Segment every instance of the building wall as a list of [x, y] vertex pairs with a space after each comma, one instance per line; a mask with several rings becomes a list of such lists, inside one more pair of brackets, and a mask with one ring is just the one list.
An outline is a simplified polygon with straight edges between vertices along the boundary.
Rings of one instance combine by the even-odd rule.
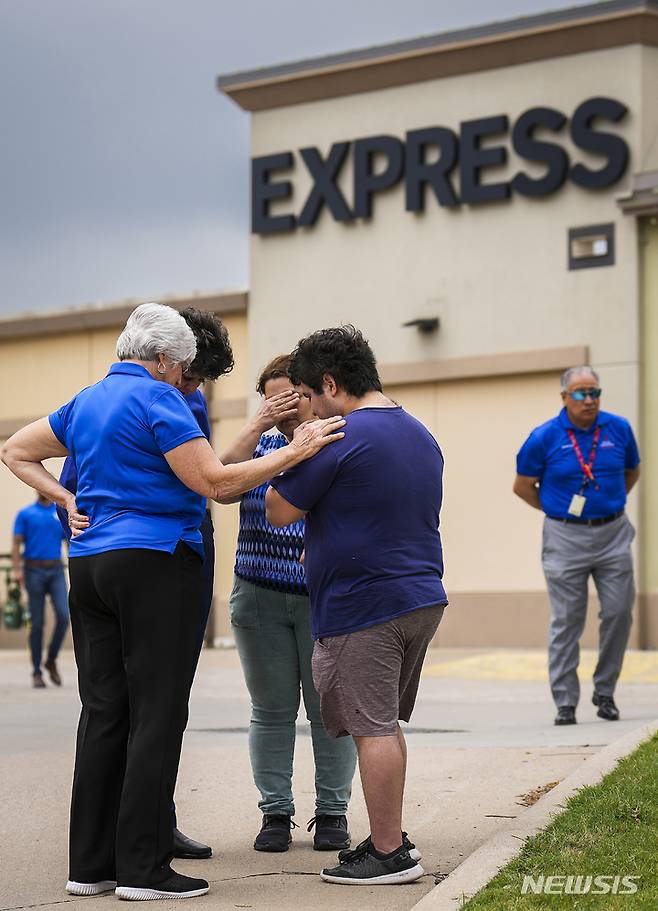
[[[317, 326], [319, 313], [325, 321], [351, 320], [365, 326], [380, 360], [386, 363], [555, 346], [580, 342], [590, 345], [595, 362], [623, 368], [637, 361], [637, 326], [627, 316], [638, 293], [635, 222], [619, 215], [614, 199], [624, 186], [594, 194], [566, 184], [556, 195], [538, 201], [516, 197], [510, 202], [448, 210], [430, 202], [424, 215], [404, 212], [404, 188], [400, 185], [375, 198], [375, 214], [370, 222], [338, 224], [324, 211], [315, 227], [286, 234], [253, 237], [250, 303], [250, 338], [255, 366], [265, 360], [273, 347], [285, 349], [300, 334]], [[457, 128], [461, 120], [506, 112], [512, 121], [527, 108], [541, 103], [571, 114], [578, 104], [592, 95], [609, 95], [629, 105], [630, 114], [619, 128], [633, 151], [631, 171], [641, 153], [641, 48], [633, 46], [418, 84], [258, 113], [253, 116], [253, 155], [315, 145], [325, 154], [333, 141], [383, 133], [403, 137], [406, 130], [439, 124]], [[567, 228], [610, 221], [616, 222], [618, 253], [615, 267], [568, 272], [566, 266]], [[427, 315], [442, 318], [440, 335], [426, 340], [400, 324], [411, 317]], [[294, 172], [295, 197], [287, 209], [299, 210], [311, 183], [299, 163]], [[347, 166], [340, 184], [349, 200], [352, 172]], [[515, 165], [490, 171], [489, 181], [515, 172]]]
[[643, 622], [643, 634], [646, 641], [658, 646], [658, 395], [658, 218], [654, 217], [645, 220], [642, 226], [641, 260], [642, 292], [642, 312], [641, 316], [642, 336], [642, 427], [641, 442], [643, 458], [641, 488], [642, 504], [640, 529], [641, 553], [640, 589], [642, 593], [644, 613]]
[[[630, 186], [631, 174], [658, 156], [656, 112], [647, 113], [658, 57], [656, 49], [628, 46], [254, 113], [251, 151], [255, 157], [315, 145], [325, 157], [333, 142], [385, 133], [403, 138], [407, 130], [437, 125], [458, 129], [460, 121], [506, 113], [512, 124], [524, 110], [539, 105], [555, 107], [569, 117], [587, 97], [610, 96], [629, 106], [627, 118], [611, 129], [624, 136], [632, 153], [626, 179], [608, 190], [592, 192], [567, 184], [551, 197], [531, 200], [516, 195], [511, 201], [451, 210], [437, 206], [432, 196], [423, 215], [405, 212], [403, 184], [375, 197], [372, 220], [338, 224], [325, 209], [314, 227], [281, 234], [252, 235], [249, 340], [252, 372], [276, 351], [286, 351], [307, 331], [351, 321], [366, 332], [381, 365], [447, 362], [462, 358], [581, 345], [602, 375], [605, 409], [626, 415], [637, 428], [640, 416], [639, 245], [636, 219], [621, 214], [616, 197]], [[446, 454], [446, 497], [443, 518], [447, 586], [454, 606], [441, 630], [449, 644], [542, 644], [545, 640], [548, 609], [540, 564], [541, 516], [511, 495], [515, 453], [531, 429], [560, 409], [558, 371], [495, 378], [485, 372], [480, 378], [409, 385], [388, 390], [435, 432]], [[615, 266], [568, 271], [567, 229], [611, 222], [616, 226]], [[294, 171], [275, 175], [293, 181], [294, 198], [272, 206], [272, 214], [300, 211], [312, 183], [298, 157]], [[484, 183], [512, 176], [520, 167], [537, 177], [539, 170], [515, 157], [507, 137], [501, 141], [510, 151], [508, 165], [487, 172]], [[412, 318], [437, 316], [442, 320], [439, 332], [426, 337], [400, 324]], [[576, 149], [563, 134], [559, 141], [573, 160], [597, 167], [601, 161]], [[351, 157], [339, 180], [346, 200], [351, 202]], [[637, 520], [637, 495], [628, 502], [632, 520]], [[595, 642], [591, 616], [585, 642]]]

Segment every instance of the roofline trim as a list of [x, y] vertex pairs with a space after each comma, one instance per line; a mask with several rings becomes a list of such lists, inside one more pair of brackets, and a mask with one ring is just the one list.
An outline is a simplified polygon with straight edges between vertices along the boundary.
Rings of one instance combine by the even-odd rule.
[[[433, 58], [479, 47], [485, 48], [572, 29], [628, 21], [645, 16], [658, 19], [658, 0], [609, 0], [602, 2], [482, 25], [369, 48], [219, 76], [216, 81], [217, 88], [246, 110], [261, 110], [309, 100], [317, 100], [317, 91], [304, 98], [303, 83], [341, 75], [351, 71], [356, 75], [401, 63]], [[272, 91], [294, 86], [296, 97], [290, 102], [272, 100]], [[369, 90], [372, 86], [355, 85], [352, 91], [325, 92], [321, 97], [330, 97]], [[404, 84], [434, 77], [429, 75], [383, 84]], [[627, 39], [620, 33], [619, 44], [627, 43]]]
[[[0, 341], [38, 336], [51, 335], [123, 326], [131, 312], [140, 304], [155, 299], [130, 299], [103, 306], [89, 306], [42, 314], [38, 313], [21, 314], [8, 318], [0, 319]], [[158, 297], [157, 301], [179, 310], [189, 307], [195, 307], [222, 315], [247, 311], [248, 304], [248, 291], [236, 291], [234, 292], [207, 292], [184, 296]]]

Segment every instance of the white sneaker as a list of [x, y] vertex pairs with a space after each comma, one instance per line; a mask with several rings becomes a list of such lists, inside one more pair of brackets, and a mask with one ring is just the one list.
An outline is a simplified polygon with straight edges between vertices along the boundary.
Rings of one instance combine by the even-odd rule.
[[117, 884], [116, 881], [101, 881], [93, 883], [83, 883], [69, 880], [66, 884], [66, 890], [70, 895], [89, 896], [98, 895], [107, 892], [115, 890]]

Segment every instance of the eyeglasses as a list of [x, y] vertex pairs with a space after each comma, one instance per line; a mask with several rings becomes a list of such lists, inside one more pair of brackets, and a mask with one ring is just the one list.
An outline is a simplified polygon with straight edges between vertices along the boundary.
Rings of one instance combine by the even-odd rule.
[[588, 389], [578, 390], [568, 393], [573, 400], [578, 401], [585, 401], [588, 397], [595, 401], [600, 398], [602, 391], [599, 387], [593, 389]]

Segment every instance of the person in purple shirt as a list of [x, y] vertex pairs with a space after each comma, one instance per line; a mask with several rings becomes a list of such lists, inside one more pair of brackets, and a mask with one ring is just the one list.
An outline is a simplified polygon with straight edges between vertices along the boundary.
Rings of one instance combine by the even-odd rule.
[[352, 326], [321, 330], [301, 340], [291, 356], [289, 372], [292, 381], [310, 401], [315, 416], [345, 416], [345, 437], [305, 463], [272, 479], [266, 498], [267, 519], [273, 526], [285, 526], [305, 517], [305, 569], [311, 604], [311, 630], [315, 643], [312, 661], [315, 686], [320, 695], [322, 719], [329, 736], [353, 735], [372, 833], [356, 849], [339, 852], [339, 866], [321, 871], [323, 881], [346, 884], [379, 885], [414, 881], [423, 875], [419, 852], [401, 829], [407, 746], [398, 720], [409, 721], [415, 701], [423, 660], [446, 607], [439, 519], [442, 497], [443, 456], [435, 439], [421, 423], [383, 394], [374, 355], [363, 335]]

